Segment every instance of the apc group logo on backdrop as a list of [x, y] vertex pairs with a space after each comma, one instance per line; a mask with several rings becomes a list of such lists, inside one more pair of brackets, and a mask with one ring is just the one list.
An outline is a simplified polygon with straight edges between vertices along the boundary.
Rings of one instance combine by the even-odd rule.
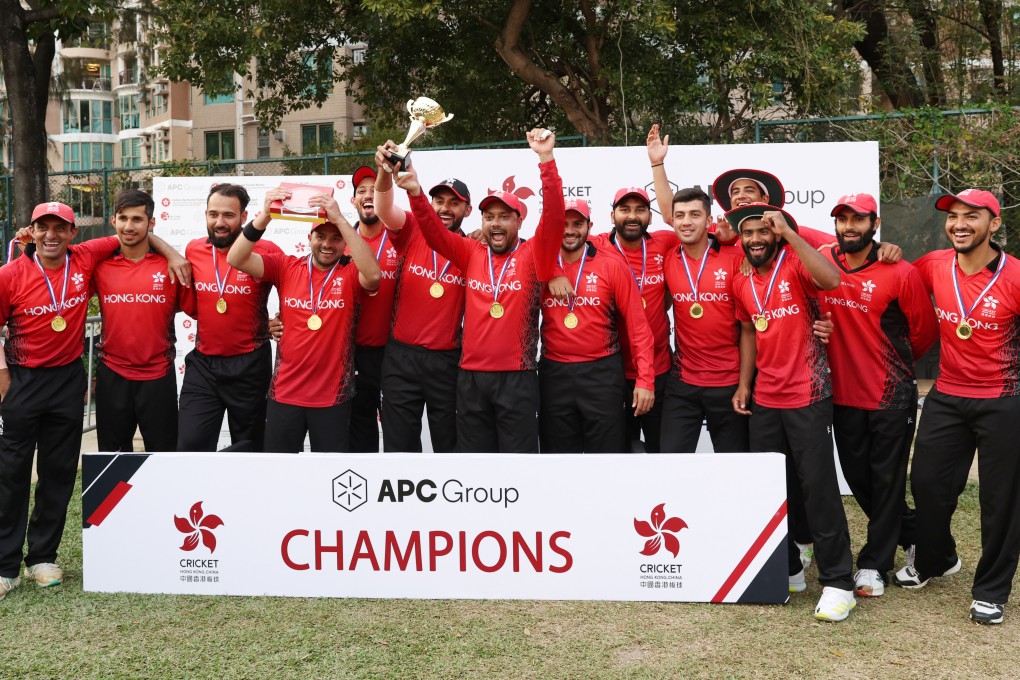
[[349, 512], [356, 509], [367, 502], [368, 494], [368, 483], [366, 479], [352, 470], [348, 469], [332, 480], [332, 501]]

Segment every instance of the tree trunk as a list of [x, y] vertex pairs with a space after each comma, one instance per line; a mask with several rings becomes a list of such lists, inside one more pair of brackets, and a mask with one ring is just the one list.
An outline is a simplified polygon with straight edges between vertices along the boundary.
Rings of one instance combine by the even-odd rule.
[[911, 70], [905, 60], [887, 53], [888, 39], [888, 23], [878, 0], [843, 0], [843, 9], [853, 21], [864, 23], [866, 32], [861, 40], [854, 43], [856, 49], [869, 65], [892, 104], [894, 108], [919, 107], [924, 103], [924, 98]]
[[55, 39], [53, 33], [44, 31], [36, 40], [34, 54], [29, 50], [28, 25], [23, 8], [18, 0], [0, 0], [0, 32], [0, 46], [12, 126], [14, 211], [16, 227], [28, 226], [34, 206], [48, 199], [46, 115], [53, 58], [55, 53]]
[[922, 50], [921, 56], [922, 68], [927, 85], [927, 102], [930, 106], [939, 107], [945, 104], [945, 84], [941, 62], [942, 56], [937, 35], [937, 17], [925, 0], [907, 0], [907, 9], [918, 32], [919, 40]]
[[979, 0], [980, 13], [986, 30], [993, 73], [993, 84], [997, 95], [1006, 95], [1006, 83], [1004, 69], [1001, 23], [1002, 9], [1002, 0]]

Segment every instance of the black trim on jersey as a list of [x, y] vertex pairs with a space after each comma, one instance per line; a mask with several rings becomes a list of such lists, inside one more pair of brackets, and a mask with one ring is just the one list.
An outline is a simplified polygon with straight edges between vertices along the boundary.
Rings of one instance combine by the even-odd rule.
[[872, 247], [867, 256], [864, 263], [859, 267], [851, 269], [844, 265], [839, 256], [842, 252], [838, 245], [831, 248], [832, 258], [838, 268], [847, 273], [855, 273], [863, 270], [867, 268], [878, 261], [878, 250], [879, 244], [872, 239], [871, 243]]
[[[617, 234], [615, 225], [610, 233], [609, 238], [610, 242], [616, 245], [617, 242], [616, 237]], [[648, 226], [646, 226], [644, 231], [642, 235], [645, 240], [650, 240], [652, 237], [648, 230]]]

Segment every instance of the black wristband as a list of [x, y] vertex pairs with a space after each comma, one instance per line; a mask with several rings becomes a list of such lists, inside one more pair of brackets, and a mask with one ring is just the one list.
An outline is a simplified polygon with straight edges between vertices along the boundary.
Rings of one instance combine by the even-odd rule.
[[245, 225], [243, 229], [243, 234], [248, 241], [257, 242], [263, 237], [265, 230], [261, 230], [254, 227], [253, 221], [251, 221]]

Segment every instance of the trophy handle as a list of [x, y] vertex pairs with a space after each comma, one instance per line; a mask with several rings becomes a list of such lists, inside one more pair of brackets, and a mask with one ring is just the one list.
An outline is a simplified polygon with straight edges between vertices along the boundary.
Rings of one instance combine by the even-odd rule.
[[413, 100], [408, 100], [406, 107], [409, 114], [413, 115], [412, 107], [414, 103], [415, 100], [411, 99]]

